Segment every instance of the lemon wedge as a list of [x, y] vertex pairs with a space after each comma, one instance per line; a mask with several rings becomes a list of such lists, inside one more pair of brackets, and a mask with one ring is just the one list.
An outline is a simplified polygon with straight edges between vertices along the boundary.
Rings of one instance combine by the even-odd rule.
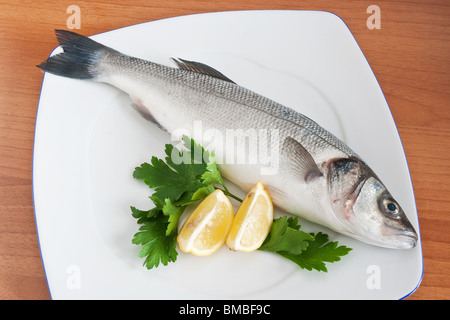
[[273, 206], [272, 201], [268, 193], [264, 188], [261, 182], [258, 182], [248, 193], [237, 211], [226, 242], [229, 248], [236, 251], [250, 252], [256, 250], [262, 245], [270, 230], [273, 220]]
[[215, 190], [204, 199], [192, 213], [185, 222], [178, 233], [177, 241], [181, 251], [191, 253], [198, 256], [205, 256], [213, 253], [224, 244], [234, 218], [233, 212], [233, 208], [230, 201], [221, 190]]

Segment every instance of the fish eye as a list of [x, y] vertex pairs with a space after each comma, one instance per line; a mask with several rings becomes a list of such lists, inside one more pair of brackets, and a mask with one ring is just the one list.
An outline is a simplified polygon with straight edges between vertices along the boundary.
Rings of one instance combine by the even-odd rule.
[[400, 213], [399, 212], [399, 207], [397, 203], [391, 200], [387, 199], [386, 198], [383, 202], [387, 213], [396, 214]]

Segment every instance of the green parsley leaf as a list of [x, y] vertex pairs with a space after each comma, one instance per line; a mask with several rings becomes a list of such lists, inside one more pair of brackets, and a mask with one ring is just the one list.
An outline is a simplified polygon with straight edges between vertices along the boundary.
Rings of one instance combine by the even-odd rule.
[[309, 242], [314, 240], [313, 236], [300, 230], [300, 225], [297, 224], [298, 220], [298, 216], [294, 218], [290, 217], [282, 217], [274, 220], [270, 232], [268, 236], [260, 248], [260, 250], [276, 252], [288, 252], [292, 254], [299, 254], [307, 248], [309, 244]]
[[131, 206], [132, 216], [137, 219], [138, 219], [138, 223], [142, 223], [158, 215], [160, 211], [160, 209], [156, 207], [152, 209], [148, 210], [140, 210], [136, 208], [133, 206]]
[[138, 224], [141, 224], [147, 221], [153, 220], [153, 219], [158, 217], [158, 216], [162, 211], [163, 206], [163, 202], [158, 198], [152, 195], [153, 196], [149, 196], [155, 205], [155, 207], [149, 210], [140, 210], [136, 208], [133, 206], [130, 207], [132, 212], [132, 216], [137, 219], [138, 219]]
[[310, 271], [314, 269], [318, 271], [328, 272], [324, 262], [334, 262], [339, 261], [341, 256], [347, 255], [352, 249], [345, 246], [338, 246], [338, 242], [328, 242], [328, 236], [320, 232], [316, 235], [306, 233], [300, 230], [297, 217], [293, 218], [282, 217], [274, 220], [270, 233], [263, 244], [259, 249], [264, 251], [268, 251], [276, 253], [292, 261], [302, 268]]
[[[193, 196], [198, 197], [206, 194], [205, 196], [216, 189], [212, 186], [215, 184], [221, 185], [224, 189], [220, 189], [224, 192], [224, 194], [241, 202], [244, 201], [230, 192], [226, 186], [219, 170], [215, 161], [214, 153], [209, 154], [208, 162], [206, 165], [206, 172], [203, 173], [201, 177], [203, 183], [208, 185], [208, 187], [200, 189], [196, 192], [199, 192]], [[211, 186], [213, 188], [211, 192]]]
[[[165, 159], [167, 164], [182, 176], [187, 177], [191, 180], [200, 181], [200, 177], [206, 170], [206, 162], [198, 162], [203, 159], [198, 156], [193, 153], [195, 152], [200, 154], [207, 152], [202, 148], [200, 152], [196, 147], [192, 147], [193, 151], [189, 148], [187, 148], [180, 150], [176, 148], [171, 144], [167, 144], [165, 150], [166, 155]], [[197, 160], [198, 157], [200, 160]]]
[[[184, 205], [193, 202], [193, 195], [201, 188], [202, 192], [196, 194], [195, 200], [199, 200], [201, 196], [206, 197], [212, 189], [210, 185], [215, 182], [217, 182], [224, 186], [223, 180], [216, 166], [213, 156], [193, 140], [183, 136], [184, 148], [179, 149], [170, 144], [166, 144], [165, 149], [166, 156], [164, 160], [152, 156], [151, 163], [143, 163], [133, 171], [133, 177], [144, 181], [150, 188], [154, 188], [154, 196], [164, 201], [168, 198], [174, 203], [182, 197]], [[211, 176], [203, 180], [202, 176], [209, 172]], [[208, 163], [203, 159], [209, 159]]]
[[208, 185], [199, 189], [193, 194], [191, 199], [193, 200], [193, 201], [202, 199], [204, 198], [215, 190], [214, 186], [211, 184]]
[[168, 198], [174, 201], [178, 200], [184, 192], [189, 192], [193, 193], [203, 186], [202, 182], [199, 182], [196, 174], [192, 169], [188, 169], [190, 165], [177, 165], [176, 167], [177, 171], [175, 171], [162, 160], [152, 156], [151, 164], [147, 163], [142, 164], [134, 170], [133, 177], [137, 179], [142, 179], [150, 188], [154, 188], [155, 191], [153, 195], [162, 200]]
[[207, 171], [202, 174], [201, 178], [205, 184], [216, 183], [221, 185], [224, 186], [224, 182], [219, 170], [217, 166], [215, 161], [214, 154], [210, 154], [209, 157], [208, 162], [206, 166], [206, 170]]
[[314, 235], [315, 240], [310, 243], [307, 249], [299, 255], [292, 254], [287, 252], [280, 252], [281, 255], [289, 259], [297, 264], [302, 268], [310, 271], [313, 269], [320, 271], [326, 272], [328, 271], [325, 265], [325, 261], [331, 263], [342, 260], [340, 257], [347, 255], [352, 249], [345, 246], [338, 246], [338, 242], [328, 242], [328, 235], [321, 232]]
[[176, 239], [177, 233], [173, 233], [168, 236], [165, 234], [169, 223], [167, 217], [163, 215], [151, 221], [145, 221], [138, 231], [134, 236], [131, 243], [138, 245], [142, 245], [142, 248], [138, 255], [141, 259], [145, 257], [144, 265], [149, 269], [156, 267], [161, 263], [165, 265], [176, 260], [178, 254], [176, 250]]
[[168, 224], [166, 232], [166, 236], [168, 236], [177, 231], [178, 222], [186, 206], [177, 206], [173, 204], [169, 198], [167, 198], [164, 205], [162, 209], [163, 214], [168, 217]]

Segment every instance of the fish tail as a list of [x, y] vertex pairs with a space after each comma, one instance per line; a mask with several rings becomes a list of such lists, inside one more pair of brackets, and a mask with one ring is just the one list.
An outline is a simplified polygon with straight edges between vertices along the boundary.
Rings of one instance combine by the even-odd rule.
[[44, 71], [52, 73], [61, 76], [79, 79], [95, 79], [98, 75], [98, 70], [97, 65], [104, 52], [113, 50], [89, 38], [73, 32], [64, 30], [55, 30], [57, 39], [64, 51], [63, 53], [60, 53], [50, 57], [45, 61], [36, 66]]

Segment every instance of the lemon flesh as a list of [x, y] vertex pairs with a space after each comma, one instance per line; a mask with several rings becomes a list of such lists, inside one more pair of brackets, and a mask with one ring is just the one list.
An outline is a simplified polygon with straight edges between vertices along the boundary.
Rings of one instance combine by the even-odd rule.
[[181, 228], [177, 238], [178, 245], [183, 252], [189, 252], [195, 255], [204, 256], [211, 254], [219, 249], [224, 243], [231, 227], [233, 220], [233, 208], [229, 200], [221, 190], [216, 190], [206, 197], [187, 219]]
[[270, 230], [273, 220], [273, 205], [269, 195], [260, 182], [258, 182], [248, 193], [243, 201], [236, 214], [228, 236], [226, 242], [229, 248], [236, 251], [250, 252], [256, 250], [262, 245]]

